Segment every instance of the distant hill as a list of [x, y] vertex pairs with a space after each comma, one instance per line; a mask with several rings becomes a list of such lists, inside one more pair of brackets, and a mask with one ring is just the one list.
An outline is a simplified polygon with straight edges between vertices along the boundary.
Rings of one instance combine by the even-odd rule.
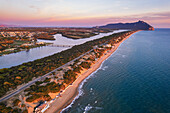
[[154, 28], [150, 25], [147, 23], [143, 21], [137, 21], [139, 22], [129, 23], [122, 23], [108, 24], [103, 26], [99, 26], [96, 28], [110, 29], [125, 29], [140, 30], [154, 30]]
[[22, 27], [17, 25], [12, 25], [0, 24], [0, 28], [5, 27]]
[[0, 27], [5, 27], [5, 25], [0, 25]]

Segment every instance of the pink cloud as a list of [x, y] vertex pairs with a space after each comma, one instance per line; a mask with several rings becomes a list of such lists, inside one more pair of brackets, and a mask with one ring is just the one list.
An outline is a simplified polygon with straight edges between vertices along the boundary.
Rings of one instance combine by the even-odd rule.
[[59, 17], [45, 18], [35, 19], [31, 17], [29, 18], [20, 18], [12, 17], [14, 18], [4, 17], [0, 17], [0, 21], [3, 22], [13, 24], [11, 23], [16, 24], [28, 25], [39, 26], [78, 26], [76, 27], [83, 26], [89, 27], [87, 26], [93, 26], [104, 25], [109, 23], [126, 22], [134, 22], [139, 20], [143, 20], [147, 22], [148, 22], [155, 27], [170, 27], [170, 12], [163, 12], [161, 13], [148, 13], [136, 15], [132, 15], [120, 17], [102, 17], [84, 18], [70, 18], [72, 19], [66, 18], [57, 18]]

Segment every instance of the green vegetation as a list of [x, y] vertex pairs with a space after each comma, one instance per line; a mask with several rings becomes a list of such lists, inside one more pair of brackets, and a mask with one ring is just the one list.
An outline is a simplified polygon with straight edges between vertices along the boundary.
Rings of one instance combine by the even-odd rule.
[[21, 113], [21, 109], [16, 109], [18, 108], [13, 109], [10, 107], [6, 107], [6, 105], [2, 103], [0, 103], [0, 113]]
[[[119, 33], [108, 36], [102, 38], [87, 42], [83, 44], [72, 47], [72, 48], [53, 55], [40, 59], [26, 63], [24, 63], [21, 65], [16, 66], [6, 69], [1, 69], [0, 72], [0, 97], [1, 97], [6, 94], [7, 91], [9, 91], [9, 88], [15, 89], [17, 86], [27, 82], [31, 81], [33, 77], [37, 77], [42, 76], [56, 68], [68, 62], [90, 50], [93, 49], [93, 46], [103, 44], [107, 42], [108, 42], [111, 44], [117, 43], [116, 38], [117, 40], [120, 36], [122, 38], [118, 40], [121, 41], [127, 34], [125, 33], [130, 33], [130, 31], [126, 31], [126, 32]], [[66, 83], [70, 83], [75, 80], [75, 78], [76, 74], [70, 70], [64, 75], [64, 82]], [[41, 89], [31, 89], [34, 91], [44, 91], [48, 92], [52, 91], [50, 89], [43, 86], [42, 85]], [[87, 63], [83, 63], [81, 66], [85, 68], [89, 68], [90, 66], [91, 65]], [[102, 51], [97, 54], [99, 58], [102, 54]], [[35, 97], [36, 98], [40, 97], [38, 96], [40, 95], [36, 96]], [[56, 87], [55, 91], [54, 92], [58, 90]], [[20, 78], [20, 79], [17, 78], [21, 77]], [[51, 86], [52, 85], [48, 86], [51, 87]], [[34, 98], [33, 97], [29, 97], [32, 98]]]
[[34, 36], [37, 37], [38, 39], [49, 40], [55, 40], [54, 36], [53, 35], [49, 35], [49, 33], [41, 33], [41, 34]]
[[28, 49], [44, 46], [48, 44], [36, 44], [36, 38], [34, 38], [34, 42], [31, 38], [24, 36], [25, 37], [16, 36], [12, 37], [8, 36], [4, 37], [0, 37], [0, 56], [13, 53], [19, 52], [25, 50], [30, 50]]
[[24, 113], [28, 113], [28, 110], [27, 109], [22, 112]]
[[64, 81], [66, 84], [70, 84], [71, 83], [75, 80], [77, 75], [74, 71], [70, 70], [66, 71], [68, 72], [65, 72], [64, 76], [63, 74]]
[[14, 106], [18, 106], [18, 105], [21, 101], [18, 99], [17, 99], [13, 102]]
[[34, 83], [37, 85], [39, 85], [43, 83], [42, 81], [38, 81]]
[[96, 35], [98, 34], [93, 33], [83, 32], [79, 32], [75, 31], [77, 32], [73, 31], [75, 32], [71, 31], [73, 32], [66, 32], [62, 33], [62, 36], [64, 36], [68, 38], [75, 39], [88, 38]]
[[95, 58], [91, 57], [90, 56], [87, 60], [91, 61], [95, 61]]
[[52, 99], [51, 98], [48, 94], [49, 93], [54, 93], [59, 92], [63, 84], [57, 84], [54, 82], [50, 82], [52, 83], [48, 83], [44, 86], [34, 85], [30, 86], [30, 88], [28, 88], [24, 91], [26, 92], [30, 92], [26, 95], [29, 96], [27, 95], [32, 95], [25, 100], [28, 102], [32, 102], [37, 99], [42, 98], [40, 99], [48, 101]]
[[80, 73], [81, 69], [82, 70], [81, 66], [76, 66], [78, 67], [73, 68], [73, 71], [79, 73]]
[[46, 78], [44, 81], [44, 83], [47, 83], [51, 81], [51, 78]]
[[25, 104], [22, 104], [21, 106], [22, 108], [25, 107]]
[[83, 62], [79, 65], [86, 69], [89, 69], [91, 65], [91, 63], [87, 62]]
[[25, 50], [28, 50], [32, 48], [40, 47], [48, 45], [48, 43], [44, 44], [40, 44], [36, 45], [38, 44], [34, 45], [26, 46], [22, 46], [22, 44], [27, 43], [25, 42], [30, 43], [32, 42], [29, 41], [14, 41], [13, 43], [9, 44], [0, 44], [0, 49], [1, 53], [0, 51], [0, 56], [8, 54], [15, 53]]

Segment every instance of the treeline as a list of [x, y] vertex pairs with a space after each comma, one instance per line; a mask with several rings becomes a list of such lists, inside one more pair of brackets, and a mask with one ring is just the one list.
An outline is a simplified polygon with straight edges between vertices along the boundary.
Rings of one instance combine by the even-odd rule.
[[[51, 100], [51, 96], [50, 98], [49, 93], [56, 93], [60, 91], [62, 90], [60, 89], [65, 89], [66, 86], [64, 85], [66, 84], [68, 85], [72, 83], [76, 80], [77, 76], [77, 73], [81, 73], [79, 72], [83, 69], [81, 68], [89, 69], [91, 65], [91, 63], [87, 62], [83, 61], [85, 62], [82, 62], [82, 63], [78, 65], [76, 64], [72, 65], [73, 69], [74, 70], [68, 70], [64, 73], [63, 77], [64, 81], [61, 83], [50, 82], [51, 80], [51, 78], [47, 78], [43, 81], [38, 81], [35, 83], [36, 84], [29, 87], [31, 88], [27, 88], [27, 89], [23, 91], [28, 93], [26, 95], [26, 96], [30, 96], [25, 100], [28, 102], [32, 102], [38, 99], [40, 99], [44, 101], [49, 101]], [[47, 84], [42, 86], [43, 83], [47, 83]]]
[[[98, 45], [105, 43], [109, 43], [113, 44], [116, 43], [115, 39], [122, 37], [120, 40], [120, 41], [127, 35], [129, 35], [126, 33], [130, 33], [133, 31], [127, 31], [125, 32], [113, 34], [109, 36], [106, 36], [102, 38], [90, 41], [80, 45], [77, 45], [73, 47], [72, 48], [50, 56], [33, 61], [21, 64], [21, 65], [16, 66], [9, 68], [0, 69], [0, 97], [1, 97], [6, 94], [6, 92], [10, 90], [10, 89], [14, 89], [19, 85], [26, 83], [32, 80], [33, 77], [37, 77], [42, 76], [47, 73], [57, 68], [70, 61], [93, 48], [93, 46]], [[65, 74], [65, 78], [68, 78], [67, 75], [68, 74]], [[72, 80], [76, 79], [74, 77], [70, 79]], [[70, 80], [69, 78], [68, 80]]]
[[52, 33], [40, 33], [42, 34], [35, 35], [33, 36], [37, 38], [37, 39], [50, 40], [55, 40], [54, 36], [49, 34], [54, 34]]
[[0, 103], [0, 113], [28, 113], [27, 109], [23, 110], [16, 108], [12, 109], [11, 107], [6, 107], [6, 105], [2, 103]]
[[87, 38], [97, 35], [97, 34], [89, 32], [81, 32], [73, 31], [75, 32], [71, 31], [69, 32], [65, 32], [61, 33], [62, 35], [63, 36], [68, 38], [75, 39]]
[[73, 83], [71, 82], [75, 81], [77, 75], [74, 71], [70, 70], [66, 71], [68, 72], [65, 72], [64, 76], [63, 74], [64, 81], [66, 84]]
[[47, 94], [50, 93], [54, 93], [59, 92], [63, 85], [64, 84], [57, 84], [54, 82], [50, 82], [52, 83], [48, 83], [44, 86], [39, 86], [39, 84], [33, 85], [29, 87], [31, 88], [28, 88], [24, 91], [29, 93], [26, 94], [26, 96], [32, 95], [26, 99], [27, 102], [31, 102], [37, 99], [42, 98], [43, 101], [43, 98], [46, 102], [47, 101], [51, 100], [51, 97]]

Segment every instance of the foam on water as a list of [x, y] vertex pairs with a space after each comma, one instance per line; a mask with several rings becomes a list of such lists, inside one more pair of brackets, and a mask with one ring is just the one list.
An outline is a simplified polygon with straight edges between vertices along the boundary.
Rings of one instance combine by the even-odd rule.
[[108, 66], [105, 66], [101, 69], [104, 70], [108, 68]]
[[89, 103], [85, 108], [83, 113], [87, 113], [92, 109], [100, 110], [104, 108], [100, 107], [97, 107], [91, 106]]
[[92, 73], [80, 83], [79, 88], [78, 86], [78, 91], [79, 93], [74, 99], [71, 103], [72, 104], [70, 104], [61, 111], [60, 113], [62, 113], [72, 107], [72, 106], [75, 102], [76, 100], [82, 96], [83, 96], [84, 92], [82, 88], [83, 88], [83, 86], [87, 81], [88, 79], [94, 76], [97, 71], [98, 73], [98, 70], [102, 69], [103, 65], [103, 64], [110, 56], [105, 60], [103, 61], [98, 69]]
[[95, 107], [95, 109], [100, 110], [104, 108], [101, 107]]
[[[87, 113], [98, 113], [96, 112], [105, 113], [110, 113], [114, 112], [119, 113], [137, 113], [135, 112], [142, 113], [148, 113], [152, 112], [163, 113], [170, 113], [170, 108], [169, 110], [170, 102], [166, 100], [170, 100], [170, 80], [169, 76], [170, 70], [170, 50], [169, 52], [170, 47], [169, 42], [170, 44], [170, 39], [169, 37], [170, 33], [170, 29], [166, 30], [144, 31], [142, 31], [133, 35], [136, 37], [128, 39], [129, 43], [125, 43], [122, 45], [120, 47], [103, 65], [102, 68], [106, 65], [110, 67], [104, 71], [101, 69], [92, 77], [96, 77], [89, 79], [87, 84], [84, 84], [83, 89], [85, 94], [74, 103], [71, 109], [67, 110], [67, 112], [72, 113], [83, 113], [88, 104], [93, 107]], [[93, 90], [90, 94], [90, 88], [93, 88]], [[126, 54], [125, 58], [121, 56]], [[97, 101], [97, 103], [94, 102]]]
[[100, 110], [104, 108], [100, 107], [97, 107], [91, 106], [89, 103], [85, 108], [83, 113], [87, 113], [92, 109]]
[[93, 91], [93, 88], [90, 88], [90, 93], [94, 92]]
[[125, 56], [127, 55], [122, 55], [123, 58], [127, 57]]
[[87, 113], [89, 111], [94, 107], [90, 106], [90, 104], [88, 104], [85, 108], [83, 113]]

